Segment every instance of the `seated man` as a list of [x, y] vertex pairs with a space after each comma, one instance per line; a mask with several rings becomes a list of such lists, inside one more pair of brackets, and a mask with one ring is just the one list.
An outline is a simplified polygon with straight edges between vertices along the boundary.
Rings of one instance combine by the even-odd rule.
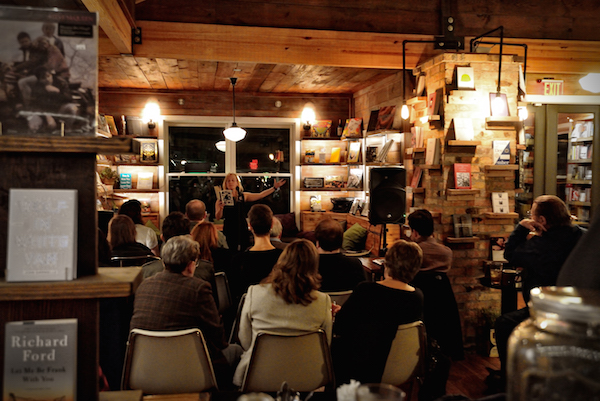
[[273, 224], [270, 233], [270, 242], [275, 248], [283, 250], [287, 247], [288, 243], [282, 242], [281, 237], [283, 232], [283, 228], [281, 222], [277, 217], [273, 217]]
[[[190, 221], [190, 232], [197, 225], [205, 221], [207, 216], [206, 211], [206, 207], [203, 201], [197, 199], [193, 199], [186, 204], [186, 216]], [[228, 249], [226, 238], [222, 231], [218, 231], [218, 247]]]
[[[190, 234], [190, 229], [189, 231], [190, 224], [189, 220], [180, 212], [171, 212], [164, 220], [162, 224], [162, 232], [160, 237], [163, 243], [175, 236]], [[144, 279], [164, 270], [163, 260], [154, 260], [143, 265], [142, 270]]]
[[325, 292], [332, 292], [350, 290], [354, 290], [359, 283], [368, 280], [365, 270], [359, 259], [345, 256], [342, 252], [343, 232], [341, 225], [336, 221], [332, 219], [325, 219], [320, 221], [315, 230], [316, 243], [319, 254], [319, 269], [322, 279], [320, 291]]
[[229, 346], [225, 338], [223, 326], [212, 293], [212, 289], [209, 283], [194, 276], [200, 246], [188, 234], [171, 238], [162, 246], [161, 255], [166, 269], [143, 281], [136, 291], [132, 318], [130, 324], [130, 329], [138, 328], [147, 330], [164, 331], [197, 328], [202, 331], [214, 366], [219, 386], [226, 388], [230, 385], [234, 366], [241, 353], [240, 346]]

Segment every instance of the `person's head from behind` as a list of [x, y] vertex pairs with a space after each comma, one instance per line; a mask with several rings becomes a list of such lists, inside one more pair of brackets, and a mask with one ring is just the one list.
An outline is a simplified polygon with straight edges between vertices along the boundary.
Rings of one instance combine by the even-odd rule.
[[171, 238], [175, 236], [190, 234], [190, 224], [189, 220], [182, 212], [174, 211], [169, 214], [164, 220], [162, 226], [162, 240], [166, 242]]
[[118, 215], [127, 215], [133, 220], [135, 224], [143, 224], [142, 219], [142, 213], [141, 202], [135, 199], [132, 199], [122, 204], [119, 210]]
[[314, 244], [306, 239], [299, 239], [288, 245], [283, 251], [266, 281], [272, 283], [273, 288], [277, 294], [283, 298], [289, 304], [297, 304], [308, 305], [315, 299], [311, 292], [320, 288], [320, 283], [321, 277], [318, 272], [319, 255]]
[[136, 231], [135, 225], [130, 217], [123, 215], [115, 215], [109, 222], [107, 239], [112, 249], [121, 245], [135, 243]]
[[195, 226], [192, 230], [191, 235], [194, 240], [199, 244], [200, 258], [209, 261], [213, 261], [212, 254], [212, 249], [218, 248], [218, 231], [216, 227], [213, 223], [205, 221]]
[[241, 193], [243, 191], [243, 187], [240, 178], [234, 173], [231, 173], [227, 174], [223, 181], [223, 189], [226, 189], [233, 190], [237, 188]]
[[205, 219], [206, 215], [206, 207], [203, 201], [197, 199], [193, 199], [186, 204], [186, 216], [192, 221], [201, 221]]
[[254, 235], [259, 237], [268, 236], [270, 232], [273, 222], [273, 213], [271, 209], [267, 206], [262, 204], [256, 204], [251, 207], [248, 213], [248, 219]]
[[22, 49], [29, 49], [32, 45], [32, 43], [31, 38], [29, 34], [25, 32], [20, 32], [17, 36], [17, 40], [19, 44]]
[[54, 23], [46, 22], [44, 24], [43, 22], [42, 29], [41, 27], [43, 34], [47, 37], [53, 37], [53, 36], [55, 32], [55, 25]]
[[571, 225], [571, 217], [568, 209], [565, 203], [558, 197], [554, 195], [543, 195], [536, 198], [533, 203], [531, 210], [531, 218], [542, 225], [547, 229], [552, 227], [567, 226]]
[[161, 257], [166, 268], [168, 270], [174, 273], [182, 273], [191, 262], [194, 262], [194, 267], [199, 254], [199, 246], [197, 242], [193, 240], [190, 235], [181, 235], [170, 238], [163, 246], [161, 250]]
[[385, 272], [393, 279], [406, 283], [410, 283], [414, 278], [418, 272], [422, 264], [423, 254], [419, 245], [413, 242], [409, 242], [404, 240], [398, 240], [389, 248], [385, 256]]
[[342, 247], [343, 239], [343, 230], [340, 224], [336, 221], [332, 219], [325, 219], [320, 221], [315, 229], [315, 236], [318, 246], [325, 251], [331, 252], [339, 249]]
[[273, 238], [280, 238], [282, 234], [283, 230], [283, 228], [281, 222], [278, 217], [273, 217], [271, 230], [270, 233], [270, 237]]
[[433, 218], [431, 214], [428, 210], [420, 209], [415, 211], [408, 216], [408, 224], [411, 229], [411, 239], [415, 240], [415, 232], [422, 237], [426, 238], [432, 235], [434, 230], [434, 225]]
[[34, 70], [34, 74], [37, 79], [37, 82], [45, 86], [46, 85], [52, 84], [53, 80], [53, 78], [52, 74], [46, 67], [42, 66], [39, 67], [38, 67]]

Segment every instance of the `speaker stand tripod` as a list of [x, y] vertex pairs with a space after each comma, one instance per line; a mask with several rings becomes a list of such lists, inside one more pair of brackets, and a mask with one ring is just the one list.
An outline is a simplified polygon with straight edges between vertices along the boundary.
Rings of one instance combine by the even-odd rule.
[[379, 251], [379, 256], [384, 258], [387, 252], [387, 226], [384, 222], [382, 229], [382, 245]]

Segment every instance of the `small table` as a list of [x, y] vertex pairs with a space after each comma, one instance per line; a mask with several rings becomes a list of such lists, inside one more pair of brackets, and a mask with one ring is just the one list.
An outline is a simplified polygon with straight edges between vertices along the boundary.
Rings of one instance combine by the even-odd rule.
[[516, 286], [517, 282], [510, 285], [492, 284], [490, 278], [486, 277], [480, 277], [479, 280], [482, 285], [489, 288], [501, 290], [501, 314], [503, 314], [514, 311], [518, 309], [518, 294], [521, 288]]
[[380, 281], [383, 277], [383, 266], [380, 265], [374, 262], [375, 259], [379, 259], [379, 257], [359, 257], [359, 259], [363, 265], [363, 266], [371, 276], [371, 281]]

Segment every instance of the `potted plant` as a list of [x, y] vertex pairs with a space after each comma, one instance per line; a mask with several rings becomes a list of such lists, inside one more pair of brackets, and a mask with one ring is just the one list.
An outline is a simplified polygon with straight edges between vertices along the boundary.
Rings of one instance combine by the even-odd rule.
[[103, 184], [108, 185], [114, 185], [115, 181], [117, 180], [118, 176], [117, 172], [109, 167], [105, 167], [105, 168], [101, 170], [99, 174], [101, 180]]

